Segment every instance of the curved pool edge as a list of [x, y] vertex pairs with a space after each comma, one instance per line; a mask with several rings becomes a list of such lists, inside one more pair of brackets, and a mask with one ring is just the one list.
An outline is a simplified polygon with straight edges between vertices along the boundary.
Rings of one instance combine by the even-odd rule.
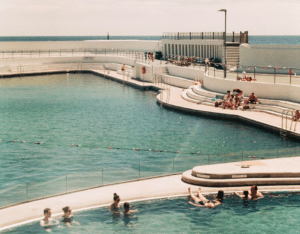
[[[155, 178], [139, 181], [115, 184], [109, 186], [82, 191], [74, 193], [27, 203], [0, 210], [0, 214], [2, 218], [0, 221], [0, 231], [2, 231], [24, 225], [32, 222], [36, 222], [42, 219], [43, 217], [42, 213], [44, 208], [48, 207], [52, 209], [53, 217], [62, 215], [61, 208], [65, 205], [69, 205], [74, 212], [79, 212], [109, 206], [112, 202], [113, 193], [116, 192], [121, 197], [122, 203], [126, 202], [130, 203], [151, 200], [164, 199], [178, 197], [184, 197], [188, 196], [188, 188], [191, 187], [193, 192], [198, 191], [199, 186], [188, 184], [182, 181], [181, 178], [182, 174], [170, 176], [169, 175], [158, 178]], [[215, 194], [219, 190], [224, 190], [225, 194], [231, 194], [235, 191], [242, 191], [249, 188], [249, 186], [241, 186], [237, 187], [202, 187], [202, 194]], [[300, 191], [300, 185], [296, 186], [259, 186], [259, 190], [263, 192], [296, 191]], [[83, 199], [88, 197], [91, 199]], [[21, 213], [23, 216], [19, 217]]]

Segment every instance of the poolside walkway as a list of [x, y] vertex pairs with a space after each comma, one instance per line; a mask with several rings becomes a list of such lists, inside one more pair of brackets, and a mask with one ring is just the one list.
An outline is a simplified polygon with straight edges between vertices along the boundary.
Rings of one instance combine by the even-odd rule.
[[[171, 196], [188, 195], [188, 188], [191, 187], [193, 192], [197, 191], [198, 187], [186, 183], [181, 180], [183, 174], [177, 174], [175, 175], [165, 176], [154, 178], [111, 185], [103, 186], [96, 188], [49, 198], [34, 201], [6, 208], [0, 210], [0, 231], [11, 227], [15, 224], [23, 224], [30, 221], [35, 221], [41, 219], [43, 216], [43, 209], [48, 207], [52, 209], [53, 216], [62, 214], [62, 207], [68, 205], [75, 211], [83, 210], [101, 206], [111, 204], [113, 199], [113, 193], [120, 194], [121, 202], [138, 200], [143, 199], [151, 199]], [[228, 193], [232, 193], [234, 191], [242, 191], [249, 188], [249, 186], [245, 187], [202, 187], [202, 193], [214, 193], [221, 189]], [[296, 190], [300, 190], [300, 185], [296, 185], [286, 186], [259, 186], [260, 191]], [[268, 165], [271, 163], [275, 170], [282, 167], [280, 160], [274, 159], [270, 159], [266, 160], [258, 160], [264, 165], [260, 165], [260, 171], [268, 171]], [[298, 157], [288, 159], [292, 167], [288, 169], [292, 171], [300, 169], [300, 158]], [[224, 173], [227, 173], [224, 166], [226, 164], [218, 164], [214, 166], [218, 170], [225, 170]], [[249, 170], [255, 171], [256, 167], [250, 167]], [[265, 161], [273, 161], [269, 163], [262, 163]], [[241, 169], [236, 166], [237, 171]], [[229, 173], [235, 173], [234, 170]]]

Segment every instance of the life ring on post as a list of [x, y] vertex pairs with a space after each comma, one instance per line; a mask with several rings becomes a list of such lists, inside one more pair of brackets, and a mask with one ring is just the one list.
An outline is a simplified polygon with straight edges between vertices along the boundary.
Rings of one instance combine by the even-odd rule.
[[144, 74], [146, 73], [146, 68], [144, 67], [143, 66], [141, 70], [143, 75]]

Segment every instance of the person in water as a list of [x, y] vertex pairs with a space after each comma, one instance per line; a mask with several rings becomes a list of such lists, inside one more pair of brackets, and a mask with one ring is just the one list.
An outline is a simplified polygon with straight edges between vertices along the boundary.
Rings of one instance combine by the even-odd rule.
[[55, 226], [59, 224], [59, 221], [53, 218], [51, 218], [51, 215], [52, 213], [50, 208], [45, 208], [44, 211], [44, 217], [41, 221], [40, 219], [40, 225], [45, 228], [46, 231], [51, 232], [51, 226]]
[[110, 209], [115, 211], [118, 210], [119, 210], [120, 206], [119, 202], [120, 204], [120, 199], [119, 194], [118, 196], [115, 192], [114, 195], [113, 199], [115, 201], [110, 205]]
[[221, 201], [220, 203], [219, 198], [217, 201], [217, 199], [213, 202], [207, 199], [203, 196], [201, 192], [201, 188], [199, 188], [197, 192], [197, 196], [194, 196], [191, 191], [191, 188], [188, 188], [188, 191], [190, 195], [191, 199], [195, 201], [195, 203], [191, 202], [188, 202], [191, 204], [195, 206], [202, 207], [213, 208], [221, 204]]
[[62, 209], [64, 213], [64, 215], [62, 215], [62, 223], [63, 223], [69, 227], [71, 226], [71, 223], [75, 223], [79, 225], [80, 225], [79, 223], [73, 220], [73, 217], [75, 216], [73, 216], [71, 208], [68, 206], [67, 206], [63, 208]]
[[258, 191], [258, 189], [256, 185], [252, 185], [249, 191], [249, 195], [250, 195], [252, 200], [256, 200], [261, 198], [265, 198], [264, 197], [262, 193]]
[[131, 208], [129, 203], [127, 202], [125, 202], [124, 205], [124, 215], [128, 215], [132, 213], [134, 213], [138, 211], [137, 209], [133, 210], [130, 210], [130, 208]]
[[240, 194], [235, 191], [234, 193], [241, 198], [245, 200], [251, 199], [251, 196], [250, 196], [248, 191], [246, 190], [242, 192], [244, 193], [242, 194]]
[[217, 201], [221, 203], [223, 202], [224, 196], [224, 191], [223, 190], [219, 190], [215, 199], [215, 201]]

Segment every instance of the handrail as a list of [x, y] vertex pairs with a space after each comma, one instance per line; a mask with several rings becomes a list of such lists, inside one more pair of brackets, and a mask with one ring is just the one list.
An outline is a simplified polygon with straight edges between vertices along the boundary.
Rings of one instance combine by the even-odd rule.
[[[291, 116], [291, 122], [289, 131], [290, 130], [291, 132], [292, 128], [293, 122], [295, 122], [294, 131], [296, 131], [296, 127], [298, 120], [294, 121], [293, 118], [294, 114], [295, 116], [295, 111], [289, 110], [283, 110], [282, 113], [282, 121], [281, 126], [282, 130], [286, 130], [287, 132], [288, 128], [288, 115], [290, 112]], [[285, 127], [284, 124], [284, 117], [285, 119]]]

